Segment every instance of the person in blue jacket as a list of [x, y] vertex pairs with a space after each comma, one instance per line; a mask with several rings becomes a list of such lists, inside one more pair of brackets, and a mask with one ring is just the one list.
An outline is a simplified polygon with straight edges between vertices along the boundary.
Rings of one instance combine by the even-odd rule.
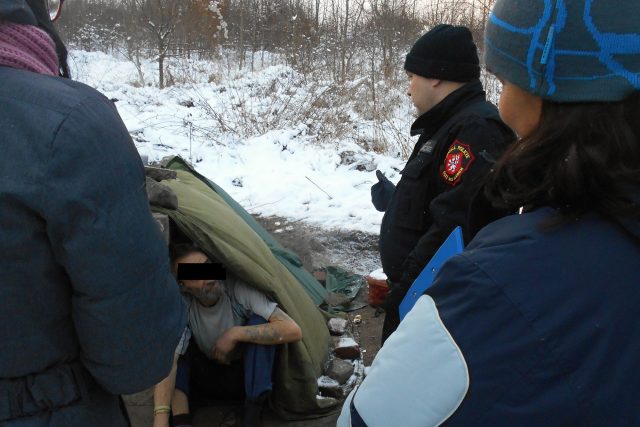
[[148, 206], [142, 162], [113, 104], [97, 91], [67, 78], [66, 51], [50, 20], [56, 13], [45, 0], [3, 0], [0, 4], [0, 296], [0, 424], [9, 427], [116, 427], [130, 425], [119, 394], [137, 392], [153, 385], [166, 376], [171, 367], [174, 350], [186, 325], [186, 312], [169, 265], [168, 250]]
[[434, 282], [377, 355], [364, 382], [345, 400], [338, 426], [555, 426], [640, 426], [640, 406], [636, 390], [640, 389], [640, 323], [637, 316], [640, 300], [640, 1], [577, 0], [563, 1], [496, 0], [485, 34], [486, 66], [504, 83], [499, 106], [502, 119], [519, 135], [519, 142], [508, 150], [497, 163], [486, 191], [493, 204], [521, 212], [491, 223], [477, 234], [465, 251], [445, 264]]

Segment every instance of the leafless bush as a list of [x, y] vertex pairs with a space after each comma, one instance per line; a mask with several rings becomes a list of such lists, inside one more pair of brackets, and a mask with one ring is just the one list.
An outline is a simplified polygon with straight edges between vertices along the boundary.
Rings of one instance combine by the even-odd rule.
[[[133, 62], [138, 71], [138, 85], [148, 84], [150, 79], [143, 71], [143, 60], [150, 57], [158, 61], [158, 86], [201, 82], [203, 73], [211, 84], [230, 81], [225, 75], [248, 72], [279, 64], [296, 71], [273, 80], [271, 84], [246, 90], [228, 84], [223, 88], [228, 92], [215, 100], [203, 94], [193, 96], [206, 111], [207, 121], [190, 124], [192, 132], [209, 133], [211, 140], [217, 140], [216, 131], [244, 138], [276, 128], [305, 124], [309, 132], [321, 143], [349, 137], [362, 146], [375, 151], [406, 154], [411, 142], [408, 137], [409, 112], [402, 112], [404, 85], [402, 66], [405, 54], [419, 35], [440, 22], [470, 26], [481, 52], [483, 48], [482, 34], [490, 8], [495, 0], [160, 0], [67, 0], [60, 24], [63, 35], [76, 48], [116, 52]], [[490, 99], [496, 102], [500, 87], [493, 78], [483, 73], [482, 79]], [[209, 69], [199, 59], [215, 59], [218, 65]], [[234, 101], [226, 106], [220, 103], [232, 94]]]
[[209, 134], [220, 132], [233, 135], [240, 139], [262, 134], [274, 129], [296, 128], [302, 125], [306, 127], [308, 135], [320, 143], [339, 140], [345, 137], [352, 127], [354, 118], [348, 104], [343, 101], [354, 94], [357, 88], [352, 85], [339, 85], [335, 83], [321, 84], [315, 83], [305, 84], [301, 76], [292, 72], [284, 71], [280, 74], [275, 76], [266, 84], [253, 87], [239, 86], [237, 81], [229, 85], [214, 90], [212, 96], [210, 91], [194, 90], [197, 104], [203, 109], [211, 120], [211, 129], [200, 129]]

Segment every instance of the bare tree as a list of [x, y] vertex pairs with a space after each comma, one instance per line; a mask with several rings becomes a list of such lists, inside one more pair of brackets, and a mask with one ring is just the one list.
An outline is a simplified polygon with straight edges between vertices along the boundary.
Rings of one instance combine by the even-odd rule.
[[159, 87], [164, 89], [165, 83], [164, 75], [165, 69], [165, 61], [177, 27], [181, 21], [184, 12], [180, 6], [180, 2], [172, 0], [126, 0], [128, 3], [128, 9], [134, 12], [138, 22], [145, 31], [151, 36], [157, 56], [159, 76]]

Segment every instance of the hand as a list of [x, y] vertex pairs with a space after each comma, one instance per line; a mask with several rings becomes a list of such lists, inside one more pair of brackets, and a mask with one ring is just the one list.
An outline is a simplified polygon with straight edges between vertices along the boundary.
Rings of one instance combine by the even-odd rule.
[[217, 340], [214, 346], [212, 351], [214, 360], [218, 361], [220, 363], [229, 363], [228, 358], [230, 354], [235, 348], [238, 341], [235, 337], [236, 327], [232, 327], [223, 333]]
[[395, 190], [395, 186], [380, 170], [376, 170], [376, 177], [378, 178], [379, 182], [375, 184], [371, 187], [371, 192], [372, 202], [377, 210], [383, 212], [385, 211], [388, 205]]
[[406, 293], [406, 289], [398, 283], [392, 284], [390, 282], [390, 288], [386, 298], [384, 306], [385, 310], [385, 316], [381, 339], [382, 344], [384, 344], [387, 338], [396, 330], [400, 323], [399, 307]]
[[399, 314], [399, 307], [401, 303], [406, 295], [408, 288], [405, 283], [401, 282], [395, 282], [389, 284], [389, 291], [385, 299], [384, 309], [386, 313], [392, 312], [394, 316]]

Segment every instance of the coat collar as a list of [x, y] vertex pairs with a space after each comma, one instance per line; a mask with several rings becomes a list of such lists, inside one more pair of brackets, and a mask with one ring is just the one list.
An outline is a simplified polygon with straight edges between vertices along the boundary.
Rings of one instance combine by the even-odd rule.
[[462, 109], [467, 104], [479, 101], [484, 101], [486, 97], [481, 83], [478, 79], [464, 85], [453, 92], [431, 109], [417, 118], [411, 127], [411, 136], [420, 135], [428, 137], [432, 136], [451, 116]]

